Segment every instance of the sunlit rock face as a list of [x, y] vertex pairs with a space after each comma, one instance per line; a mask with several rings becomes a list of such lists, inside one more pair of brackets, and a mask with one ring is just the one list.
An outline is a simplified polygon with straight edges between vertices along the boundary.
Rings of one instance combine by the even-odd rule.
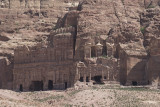
[[[160, 7], [159, 9], [160, 1], [158, 0], [133, 0], [135, 1], [127, 0], [48, 0], [29, 0], [4, 0], [0, 2], [0, 51], [1, 61], [0, 66], [4, 66], [0, 71], [3, 77], [6, 77], [6, 73], [8, 74], [9, 78], [0, 80], [0, 87], [17, 90], [36, 90], [59, 89], [65, 89], [74, 85], [75, 82], [79, 80], [85, 82], [93, 81], [99, 83], [106, 81], [117, 81], [124, 85], [140, 85], [157, 84], [151, 86], [159, 86], [159, 73], [158, 69], [159, 59], [159, 47], [160, 25]], [[6, 86], [3, 84], [9, 84]]]

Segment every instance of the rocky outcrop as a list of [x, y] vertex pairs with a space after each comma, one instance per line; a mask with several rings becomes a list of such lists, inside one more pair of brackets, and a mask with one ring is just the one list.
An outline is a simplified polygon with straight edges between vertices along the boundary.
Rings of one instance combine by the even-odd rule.
[[152, 8], [147, 10], [142, 14], [141, 19], [141, 30], [144, 36], [144, 46], [147, 47], [149, 46], [150, 42], [151, 39], [155, 37], [160, 37], [160, 13], [159, 15], [160, 9], [158, 7], [156, 8]]
[[61, 0], [57, 1], [51, 0], [44, 1], [44, 0], [37, 1], [32, 0], [28, 1], [29, 0], [2, 0], [4, 1], [0, 1], [1, 6], [0, 11], [0, 38], [0, 54], [5, 57], [8, 53], [8, 56], [12, 55], [12, 57], [14, 53], [14, 49], [18, 46], [22, 46], [25, 45], [34, 46], [38, 43], [40, 43], [47, 40], [45, 39], [53, 28], [54, 30], [58, 19], [68, 12], [70, 7], [76, 7], [77, 3], [77, 1], [69, 1], [69, 2]]

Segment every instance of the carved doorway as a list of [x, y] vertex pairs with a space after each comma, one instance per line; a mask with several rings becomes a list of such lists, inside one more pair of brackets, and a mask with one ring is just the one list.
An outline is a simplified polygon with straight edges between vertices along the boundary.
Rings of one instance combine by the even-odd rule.
[[33, 87], [34, 92], [35, 91], [39, 91], [42, 90], [43, 92], [43, 81], [32, 81]]
[[67, 82], [65, 82], [65, 89], [67, 89]]
[[53, 89], [53, 82], [54, 81], [50, 80], [48, 82], [48, 89], [51, 90]]
[[23, 87], [21, 83], [19, 89], [19, 91], [23, 92], [21, 91], [23, 91]]

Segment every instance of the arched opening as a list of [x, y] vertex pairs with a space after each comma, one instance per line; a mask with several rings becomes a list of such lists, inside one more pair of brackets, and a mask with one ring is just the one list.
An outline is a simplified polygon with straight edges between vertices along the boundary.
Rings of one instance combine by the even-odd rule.
[[23, 92], [21, 91], [23, 91], [23, 87], [21, 83], [19, 89], [19, 91]]
[[51, 90], [53, 89], [53, 82], [54, 81], [50, 80], [48, 82], [48, 89]]

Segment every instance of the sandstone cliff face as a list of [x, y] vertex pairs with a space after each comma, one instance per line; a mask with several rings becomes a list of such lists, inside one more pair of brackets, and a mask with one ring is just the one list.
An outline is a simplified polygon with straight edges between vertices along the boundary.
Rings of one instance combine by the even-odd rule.
[[[19, 45], [34, 45], [38, 42], [42, 42], [45, 37], [42, 37], [48, 35], [51, 29], [55, 29], [57, 26], [55, 25], [57, 21], [61, 17], [70, 10], [71, 7], [76, 7], [80, 1], [79, 8], [77, 8], [82, 11], [78, 12], [76, 23], [71, 21], [74, 21], [69, 16], [70, 22], [78, 24], [77, 31], [77, 37], [81, 37], [84, 35], [91, 35], [99, 37], [101, 35], [106, 35], [107, 40], [110, 42], [119, 43], [119, 42], [126, 43], [132, 41], [139, 41], [139, 39], [145, 40], [144, 43], [146, 46], [148, 43], [148, 36], [154, 35], [154, 33], [158, 34], [157, 28], [153, 29], [159, 18], [158, 14], [159, 10], [159, 4], [160, 4], [159, 0], [136, 0], [132, 1], [128, 0], [85, 0], [81, 1], [75, 0], [77, 1], [49, 0], [46, 1], [42, 0], [31, 1], [25, 0], [19, 0], [21, 1], [15, 0], [16, 1], [10, 0], [5, 0], [0, 2], [1, 6], [0, 17], [1, 17], [0, 24], [0, 28], [1, 36], [9, 39], [5, 40], [0, 38], [1, 48], [0, 53], [6, 54], [13, 54], [13, 49]], [[145, 35], [140, 31], [144, 27], [145, 29]], [[146, 23], [150, 23], [149, 25]]]
[[[12, 88], [12, 84], [9, 83], [14, 81], [12, 77], [13, 73], [14, 53], [14, 49], [18, 46], [24, 46], [24, 45], [32, 47], [40, 43], [42, 45], [47, 43], [47, 37], [52, 29], [55, 29], [56, 24], [58, 19], [66, 14], [66, 13], [71, 9], [69, 8], [77, 5], [77, 1], [71, 1], [55, 0], [57, 1], [52, 0], [48, 1], [44, 0], [3, 0], [1, 1], [0, 2], [0, 55], [2, 58], [8, 58], [8, 59], [11, 63], [7, 64], [9, 65], [5, 65], [2, 63], [0, 64], [0, 68], [2, 68], [0, 71], [2, 75], [2, 77], [9, 78], [10, 79], [4, 79], [2, 78], [3, 83], [1, 83], [1, 88], [5, 88], [9, 87]], [[6, 84], [10, 84], [8, 87]], [[6, 76], [7, 73], [9, 77]]]
[[[159, 1], [149, 1], [145, 0], [145, 1], [138, 0], [134, 1], [120, 0], [85, 0], [81, 2], [77, 9], [80, 11], [70, 12], [64, 17], [67, 23], [65, 24], [72, 25], [77, 26], [77, 38], [76, 45], [77, 53], [81, 52], [77, 50], [84, 44], [84, 40], [85, 38], [89, 38], [96, 43], [100, 40], [101, 44], [108, 43], [111, 45], [115, 45], [115, 52], [117, 49], [117, 45], [120, 43], [126, 44], [132, 42], [143, 42], [144, 47], [149, 46], [146, 44], [149, 44], [148, 38], [149, 32], [153, 35], [154, 33], [159, 34], [159, 29], [157, 28], [150, 30], [152, 31], [147, 31], [148, 24], [147, 23], [157, 23], [158, 19]], [[64, 28], [64, 25], [60, 26]], [[152, 24], [154, 27], [155, 25], [156, 24]], [[150, 20], [154, 21], [150, 22]], [[156, 26], [160, 25], [158, 24], [156, 25]]]
[[1, 6], [0, 11], [0, 36], [1, 34], [0, 41], [0, 48], [1, 46], [0, 52], [2, 56], [6, 56], [8, 54], [13, 56], [13, 49], [20, 45], [28, 45], [32, 46], [35, 45], [40, 42], [45, 41], [46, 41], [46, 37], [53, 28], [54, 30], [58, 19], [68, 12], [70, 7], [76, 6], [77, 5], [77, 1], [64, 2], [63, 0], [56, 0], [58, 1], [50, 0], [45, 1], [43, 0], [5, 0], [0, 2]]
[[[132, 82], [140, 85], [145, 84], [149, 84], [152, 80], [147, 77], [146, 74], [145, 68], [147, 61], [149, 53], [150, 45], [150, 40], [154, 37], [158, 38], [160, 34], [159, 29], [159, 1], [155, 1], [143, 0], [145, 1], [138, 0], [134, 1], [124, 0], [83, 0], [78, 7], [78, 11], [73, 11], [68, 13], [64, 18], [66, 23], [60, 27], [69, 26], [67, 25], [76, 26], [77, 30], [75, 50], [75, 59], [83, 61], [83, 47], [88, 43], [94, 45], [100, 42], [103, 46], [103, 54], [111, 53], [111, 57], [112, 56], [119, 58], [121, 47], [120, 49], [119, 44], [125, 45], [127, 49], [126, 56], [126, 62], [127, 66], [124, 67], [127, 68], [127, 71], [125, 84], [132, 84]], [[124, 58], [122, 58], [120, 63], [123, 65]], [[111, 49], [108, 49], [108, 45], [111, 48]], [[126, 51], [123, 47], [122, 50]], [[133, 50], [132, 47], [136, 47]], [[105, 43], [107, 45], [105, 48]], [[120, 73], [124, 71], [120, 71]], [[136, 75], [138, 75], [137, 77], [136, 79]], [[113, 52], [108, 51], [110, 50]]]
[[[141, 20], [141, 14], [147, 10], [150, 11], [152, 10], [155, 11], [156, 6], [159, 7], [155, 4], [159, 1], [152, 3], [154, 2], [144, 1], [146, 2], [139, 0], [134, 1], [120, 0], [103, 0], [98, 1], [87, 0], [89, 1], [84, 1], [82, 7], [82, 11], [79, 15], [79, 19], [78, 32], [80, 32], [79, 35], [83, 35], [85, 33], [91, 33], [96, 36], [102, 35], [111, 36], [117, 42], [121, 42], [123, 43], [133, 41], [139, 41], [139, 39], [143, 39], [143, 35], [140, 30], [143, 23]], [[152, 7], [146, 7], [150, 5], [153, 5], [154, 8], [152, 9], [148, 9]]]
[[160, 16], [159, 12], [160, 14], [160, 9], [158, 8], [156, 8], [152, 9], [154, 8], [147, 10], [142, 14], [141, 20], [142, 26], [141, 30], [142, 29], [143, 29], [144, 39], [144, 45], [145, 47], [149, 46], [150, 42], [151, 39], [155, 37], [157, 38], [160, 37]]
[[124, 45], [131, 44], [137, 45], [137, 43], [142, 43], [142, 49], [144, 46], [149, 55], [150, 41], [153, 37], [160, 37], [160, 0], [133, 0], [135, 1], [127, 0], [71, 0], [27, 0], [4, 0], [0, 2], [0, 50], [0, 56], [8, 57], [10, 61], [13, 61], [14, 54], [14, 50], [17, 46], [21, 46], [26, 45], [31, 47], [38, 44], [47, 44], [50, 40], [48, 41], [47, 37], [49, 36], [51, 31], [58, 28], [71, 26], [75, 27], [76, 31], [76, 36], [74, 39], [74, 54], [76, 60], [83, 60], [83, 51], [82, 49], [86, 42], [90, 42], [93, 46], [100, 42], [103, 46], [103, 52], [111, 57], [113, 56], [118, 58], [120, 49], [118, 48], [119, 43]]

